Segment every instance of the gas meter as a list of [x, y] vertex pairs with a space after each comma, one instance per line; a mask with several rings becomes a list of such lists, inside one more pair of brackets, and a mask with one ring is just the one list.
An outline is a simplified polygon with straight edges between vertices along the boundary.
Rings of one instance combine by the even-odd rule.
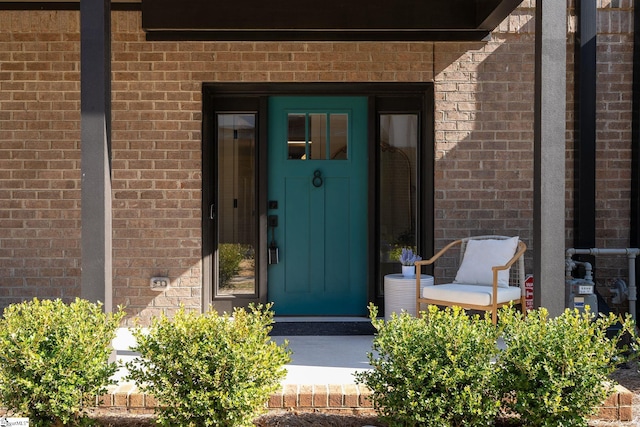
[[598, 307], [597, 296], [594, 291], [595, 286], [593, 281], [585, 279], [580, 279], [572, 278], [566, 280], [566, 290], [565, 295], [566, 307], [572, 309], [578, 309], [581, 313], [585, 312], [586, 307], [589, 306], [589, 312], [596, 314], [598, 311]]

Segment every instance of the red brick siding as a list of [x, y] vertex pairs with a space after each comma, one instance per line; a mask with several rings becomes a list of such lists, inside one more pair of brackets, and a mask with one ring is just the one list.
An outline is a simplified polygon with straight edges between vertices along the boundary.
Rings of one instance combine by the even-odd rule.
[[[625, 248], [629, 246], [631, 173], [631, 147], [633, 48], [633, 13], [631, 1], [610, 2], [603, 0], [604, 9], [599, 11], [597, 26], [598, 31], [597, 64], [597, 114], [596, 133], [597, 148], [596, 217], [597, 223], [596, 246], [604, 248]], [[626, 257], [621, 256], [613, 257], [598, 257], [596, 261], [596, 275], [600, 284], [606, 285], [612, 278], [621, 277], [628, 282]]]
[[80, 243], [79, 100], [79, 34], [69, 30], [77, 27], [77, 16], [63, 12], [33, 13], [26, 19], [20, 19], [17, 13], [0, 12], [0, 307], [29, 298], [72, 298], [79, 294]]
[[[131, 315], [148, 316], [175, 309], [179, 302], [196, 309], [201, 306], [201, 82], [373, 81], [435, 82], [435, 244], [438, 249], [452, 239], [473, 234], [518, 234], [532, 247], [534, 42], [532, 1], [527, 0], [497, 29], [488, 43], [176, 42], [146, 42], [139, 12], [114, 12], [112, 25], [113, 195], [114, 304], [124, 304]], [[0, 207], [0, 306], [31, 296], [71, 298], [79, 293], [80, 244], [79, 119], [79, 14], [71, 11], [0, 11]], [[598, 93], [598, 246], [628, 245], [632, 34], [630, 0], [621, 0], [617, 9], [605, 1], [599, 10]], [[567, 148], [572, 147], [572, 55], [574, 18], [568, 40]], [[567, 151], [567, 246], [572, 243], [572, 153]], [[154, 275], [169, 275], [173, 288], [161, 293], [149, 291], [149, 278]]]

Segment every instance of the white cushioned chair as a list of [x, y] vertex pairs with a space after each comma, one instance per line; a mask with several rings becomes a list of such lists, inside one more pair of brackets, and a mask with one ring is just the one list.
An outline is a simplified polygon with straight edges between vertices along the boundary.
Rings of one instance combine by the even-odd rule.
[[[458, 306], [466, 309], [491, 311], [493, 323], [497, 324], [497, 309], [512, 302], [516, 305], [521, 305], [521, 309], [525, 312], [525, 292], [524, 287], [525, 273], [523, 256], [527, 247], [518, 237], [496, 236], [477, 236], [457, 240], [447, 245], [430, 259], [416, 262], [416, 313], [420, 316], [421, 303], [442, 306]], [[459, 247], [458, 267], [455, 280], [450, 283], [420, 287], [421, 266], [432, 264], [451, 249]]]

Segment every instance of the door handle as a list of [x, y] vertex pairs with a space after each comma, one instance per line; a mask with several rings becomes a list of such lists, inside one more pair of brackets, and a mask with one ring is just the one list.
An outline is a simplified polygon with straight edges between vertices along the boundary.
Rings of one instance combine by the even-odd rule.
[[215, 220], [215, 208], [214, 204], [211, 204], [209, 208], [209, 219], [213, 220], [214, 218]]

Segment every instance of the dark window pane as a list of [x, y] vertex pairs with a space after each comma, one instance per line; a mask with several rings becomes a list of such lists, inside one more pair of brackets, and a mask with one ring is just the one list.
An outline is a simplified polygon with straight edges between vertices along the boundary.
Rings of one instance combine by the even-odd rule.
[[378, 207], [380, 215], [380, 227], [379, 232], [381, 248], [380, 253], [381, 277], [387, 274], [400, 272], [400, 264], [397, 259], [402, 247], [417, 247], [417, 235], [416, 219], [418, 194], [417, 183], [417, 170], [418, 116], [414, 114], [381, 114], [380, 119], [380, 202]]
[[255, 150], [256, 134], [254, 114], [218, 114], [218, 121], [218, 222], [218, 248], [217, 252], [218, 272], [216, 295], [256, 294], [255, 265], [256, 230], [255, 205]]

